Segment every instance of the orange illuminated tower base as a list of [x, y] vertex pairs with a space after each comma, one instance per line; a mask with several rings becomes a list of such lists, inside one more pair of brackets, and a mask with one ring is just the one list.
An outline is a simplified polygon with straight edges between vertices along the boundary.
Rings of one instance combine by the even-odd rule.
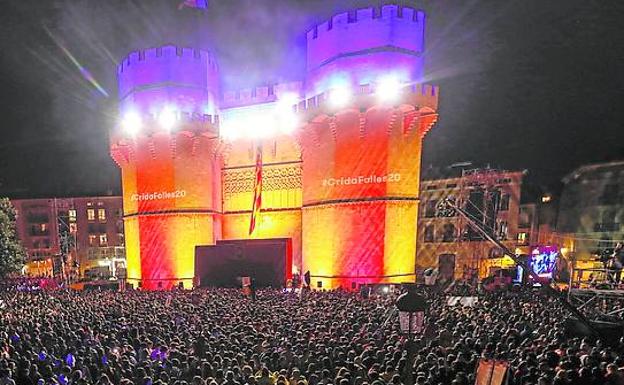
[[217, 152], [218, 140], [210, 123], [194, 122], [185, 129], [174, 133], [157, 133], [139, 136], [133, 139], [121, 139], [112, 145], [111, 150], [113, 157], [122, 170], [122, 181], [124, 193], [124, 219], [126, 239], [127, 275], [129, 282], [147, 289], [165, 289], [183, 283], [185, 287], [192, 287], [194, 274], [194, 263], [195, 245], [215, 244], [215, 231], [220, 232], [220, 213], [217, 207], [220, 198], [220, 175], [221, 163]]
[[396, 105], [380, 103], [366, 88], [347, 107], [332, 107], [329, 98], [323, 95], [308, 100], [301, 112], [309, 122], [302, 131], [303, 185], [303, 202], [302, 229], [304, 270], [310, 270], [313, 288], [355, 288], [359, 284], [413, 282], [415, 278], [416, 241], [421, 150], [423, 137], [437, 119], [437, 89], [430, 86], [416, 86], [400, 98], [401, 103]]

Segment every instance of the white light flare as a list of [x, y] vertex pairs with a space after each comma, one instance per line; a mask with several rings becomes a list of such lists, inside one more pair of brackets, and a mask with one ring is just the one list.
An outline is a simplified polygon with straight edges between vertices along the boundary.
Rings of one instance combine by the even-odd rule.
[[376, 87], [376, 92], [377, 96], [381, 102], [394, 102], [398, 100], [402, 90], [402, 86], [400, 81], [394, 76], [387, 76], [378, 80]]
[[126, 135], [133, 137], [137, 135], [142, 128], [143, 124], [142, 118], [137, 112], [133, 111], [128, 111], [130, 112], [126, 112], [121, 120], [121, 125]]
[[169, 131], [176, 125], [177, 119], [176, 113], [174, 109], [170, 107], [165, 107], [160, 113], [158, 117], [158, 122], [161, 127], [166, 130]]
[[352, 93], [349, 87], [345, 86], [341, 86], [339, 87], [333, 88], [330, 92], [329, 96], [329, 100], [332, 106], [338, 108], [345, 107], [350, 101], [352, 97]]

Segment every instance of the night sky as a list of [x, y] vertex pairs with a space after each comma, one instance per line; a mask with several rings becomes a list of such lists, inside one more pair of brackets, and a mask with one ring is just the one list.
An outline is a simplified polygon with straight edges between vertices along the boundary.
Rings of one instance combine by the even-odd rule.
[[[115, 66], [121, 58], [134, 49], [173, 43], [211, 48], [218, 56], [225, 88], [239, 88], [302, 78], [305, 57], [303, 39], [306, 30], [339, 11], [381, 4], [377, 1], [213, 0], [205, 13], [177, 8], [181, 0], [49, 0], [1, 0], [0, 13], [0, 194], [16, 197], [119, 193], [119, 172], [107, 153], [108, 130], [116, 121]], [[545, 191], [558, 191], [561, 177], [582, 164], [624, 158], [624, 1], [612, 0], [432, 0], [399, 2], [421, 8], [428, 12], [427, 53], [427, 81], [441, 86], [440, 120], [426, 138], [422, 168], [441, 170], [453, 162], [470, 161], [476, 165], [529, 170], [529, 182]], [[85, 68], [95, 81], [90, 83]]]

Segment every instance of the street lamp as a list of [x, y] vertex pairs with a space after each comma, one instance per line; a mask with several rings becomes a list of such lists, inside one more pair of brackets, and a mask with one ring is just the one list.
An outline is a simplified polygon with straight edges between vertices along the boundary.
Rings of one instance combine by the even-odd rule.
[[406, 385], [413, 385], [413, 358], [414, 354], [413, 341], [413, 335], [422, 333], [424, 328], [424, 321], [425, 313], [428, 308], [427, 302], [425, 298], [415, 292], [415, 286], [409, 285], [407, 292], [398, 297], [396, 301], [396, 306], [399, 312], [399, 320], [401, 332], [407, 335], [407, 351], [408, 355], [406, 368], [407, 372], [405, 377], [406, 379]]

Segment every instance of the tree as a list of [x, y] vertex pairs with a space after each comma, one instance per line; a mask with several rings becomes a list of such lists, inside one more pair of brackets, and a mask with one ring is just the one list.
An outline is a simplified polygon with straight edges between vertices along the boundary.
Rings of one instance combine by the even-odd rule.
[[0, 198], [0, 278], [3, 278], [13, 273], [19, 272], [25, 263], [26, 255], [25, 251], [17, 237], [16, 230], [16, 212], [8, 198]]

